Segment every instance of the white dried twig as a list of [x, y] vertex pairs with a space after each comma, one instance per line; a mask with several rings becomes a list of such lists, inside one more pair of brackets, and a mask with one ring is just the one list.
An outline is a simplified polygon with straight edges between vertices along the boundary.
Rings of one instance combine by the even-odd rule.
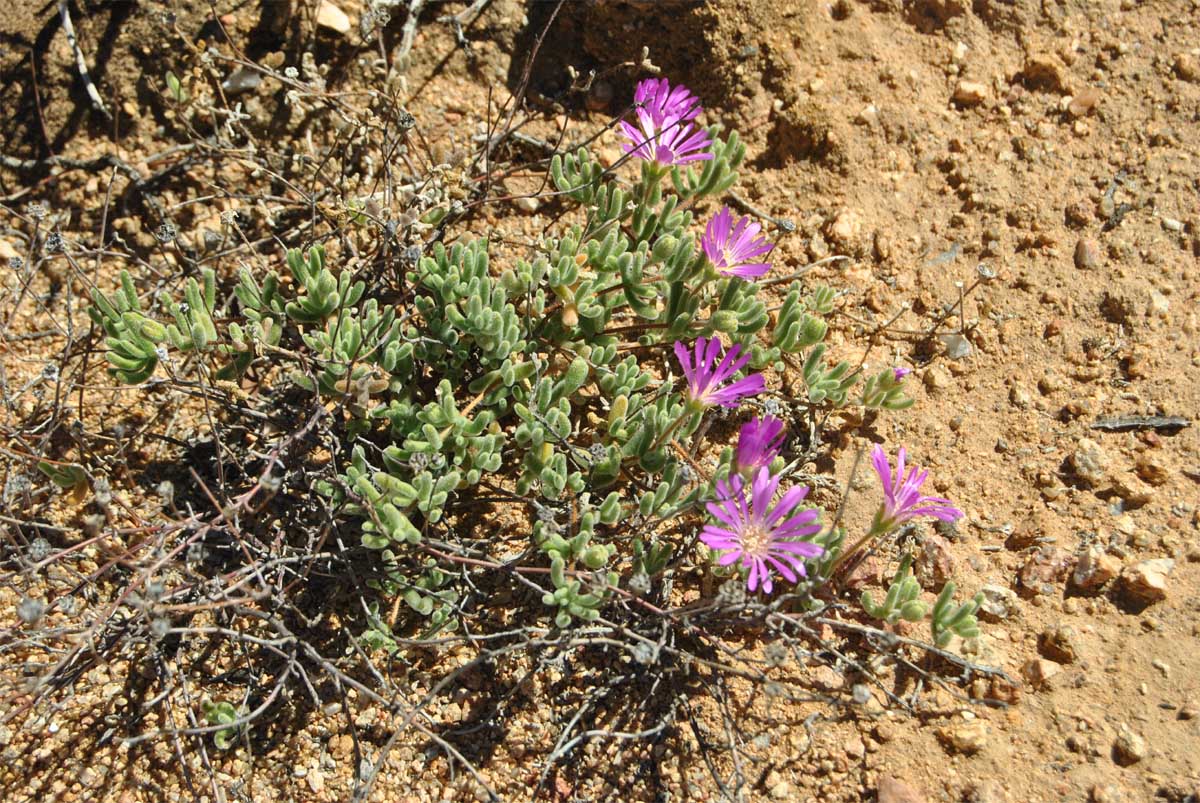
[[85, 88], [94, 108], [102, 114], [111, 121], [112, 117], [90, 77], [85, 58], [77, 40], [67, 5], [67, 0], [59, 0], [58, 8], [64, 31], [70, 45], [76, 56], [77, 68]]

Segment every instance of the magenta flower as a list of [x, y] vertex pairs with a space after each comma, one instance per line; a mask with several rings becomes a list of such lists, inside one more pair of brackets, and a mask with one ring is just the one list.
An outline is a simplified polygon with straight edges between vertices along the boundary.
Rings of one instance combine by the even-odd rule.
[[755, 417], [743, 425], [740, 431], [736, 455], [736, 467], [738, 472], [744, 476], [750, 477], [761, 468], [768, 466], [778, 453], [784, 438], [782, 421], [772, 416], [767, 416], [761, 419]]
[[788, 581], [794, 583], [807, 576], [804, 559], [819, 557], [824, 551], [821, 546], [801, 539], [820, 533], [821, 525], [816, 522], [818, 511], [811, 508], [795, 511], [810, 489], [800, 486], [789, 488], [775, 504], [771, 504], [781, 479], [772, 476], [765, 466], [752, 479], [749, 505], [744, 494], [745, 484], [738, 474], [717, 482], [717, 501], [706, 504], [708, 511], [720, 524], [705, 525], [699, 539], [715, 551], [723, 553], [717, 561], [723, 567], [738, 562], [748, 570], [747, 587], [752, 592], [761, 587], [765, 594], [773, 590], [772, 568]]
[[743, 398], [755, 395], [765, 390], [765, 382], [761, 374], [753, 374], [723, 387], [721, 386], [748, 362], [750, 354], [742, 354], [741, 345], [734, 345], [717, 363], [722, 347], [718, 338], [707, 339], [700, 337], [694, 345], [694, 361], [682, 343], [676, 340], [674, 350], [688, 383], [687, 396], [694, 403], [704, 407], [718, 405], [735, 409]]
[[963, 512], [954, 507], [948, 499], [920, 495], [920, 489], [929, 473], [914, 466], [905, 471], [906, 451], [902, 446], [899, 450], [896, 469], [893, 473], [885, 452], [878, 443], [872, 449], [872, 463], [880, 478], [884, 494], [884, 504], [876, 514], [872, 531], [887, 532], [917, 516], [928, 515], [943, 521], [953, 521], [964, 516]]
[[732, 211], [727, 207], [723, 207], [709, 222], [701, 242], [704, 253], [722, 275], [746, 278], [756, 278], [768, 272], [770, 264], [766, 262], [751, 262], [755, 258], [768, 253], [775, 247], [766, 238], [757, 236], [761, 230], [761, 225], [744, 216], [734, 224]]
[[686, 122], [692, 120], [699, 115], [701, 108], [698, 98], [686, 87], [681, 85], [672, 88], [666, 78], [656, 79], [646, 79], [640, 82], [635, 89], [634, 100], [639, 112], [645, 112], [658, 126], [670, 119]]
[[911, 369], [903, 367], [894, 367], [893, 372], [895, 381], [899, 382], [912, 372]]
[[637, 125], [625, 120], [620, 121], [621, 130], [630, 141], [622, 146], [625, 153], [664, 166], [677, 165], [714, 158], [707, 150], [712, 141], [708, 133], [690, 122], [701, 112], [699, 102], [684, 86], [678, 86], [672, 89], [666, 79], [648, 79], [639, 83], [635, 91]]

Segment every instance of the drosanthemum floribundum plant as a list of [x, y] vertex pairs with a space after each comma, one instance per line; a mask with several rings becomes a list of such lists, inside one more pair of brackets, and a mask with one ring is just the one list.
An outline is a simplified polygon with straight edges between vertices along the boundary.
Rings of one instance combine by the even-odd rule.
[[620, 129], [630, 141], [622, 146], [625, 153], [665, 167], [712, 159], [713, 155], [707, 150], [713, 141], [708, 132], [690, 122], [701, 112], [699, 102], [685, 87], [679, 86], [672, 89], [666, 79], [648, 79], [639, 83], [635, 93], [637, 125], [625, 120], [620, 121]]
[[904, 367], [893, 367], [893, 373], [895, 381], [900, 382], [907, 376], [912, 373], [911, 369]]
[[723, 347], [717, 338], [708, 339], [701, 337], [694, 343], [694, 360], [683, 343], [675, 341], [674, 350], [688, 384], [686, 394], [692, 403], [701, 407], [721, 406], [732, 409], [738, 407], [742, 399], [763, 392], [765, 388], [765, 382], [761, 374], [753, 374], [726, 385], [727, 381], [749, 361], [750, 354], [743, 353], [740, 345], [733, 345], [718, 362]]
[[761, 468], [769, 466], [777, 455], [784, 439], [783, 424], [779, 419], [769, 415], [763, 418], [755, 417], [743, 425], [740, 431], [736, 455], [736, 471], [746, 477], [750, 477]]
[[758, 237], [762, 226], [746, 217], [740, 218], [735, 225], [732, 211], [727, 207], [723, 207], [709, 222], [701, 240], [702, 250], [720, 274], [727, 276], [735, 276], [745, 279], [758, 278], [769, 271], [771, 264], [753, 260], [770, 252], [775, 246], [764, 237]]
[[872, 464], [880, 479], [884, 494], [884, 503], [876, 514], [871, 532], [886, 532], [918, 516], [928, 515], [943, 521], [954, 521], [964, 516], [963, 512], [955, 507], [948, 499], [920, 495], [920, 489], [929, 474], [915, 466], [909, 466], [906, 473], [906, 451], [904, 447], [900, 447], [894, 473], [885, 452], [877, 443], [872, 450]]
[[708, 512], [720, 523], [705, 525], [699, 539], [721, 555], [717, 561], [722, 567], [737, 563], [748, 570], [747, 588], [752, 592], [760, 588], [767, 594], [773, 590], [772, 570], [776, 571], [786, 580], [793, 583], [807, 575], [804, 559], [820, 557], [824, 551], [822, 547], [804, 539], [817, 534], [822, 529], [815, 509], [797, 509], [809, 491], [808, 487], [796, 486], [789, 489], [772, 505], [781, 478], [772, 476], [768, 468], [763, 467], [752, 478], [748, 503], [745, 495], [746, 485], [738, 474], [716, 483], [717, 501], [707, 503]]

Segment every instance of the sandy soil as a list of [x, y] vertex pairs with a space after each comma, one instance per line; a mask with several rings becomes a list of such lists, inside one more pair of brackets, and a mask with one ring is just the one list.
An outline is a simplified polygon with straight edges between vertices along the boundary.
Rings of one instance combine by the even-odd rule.
[[[915, 371], [915, 408], [880, 420], [876, 436], [908, 447], [968, 516], [953, 533], [924, 533], [927, 568], [969, 589], [993, 585], [994, 609], [973, 659], [1008, 671], [1020, 688], [897, 688], [917, 709], [912, 716], [878, 705], [835, 709], [803, 726], [818, 705], [747, 695], [745, 731], [761, 739], [742, 799], [846, 801], [1186, 801], [1200, 796], [1199, 428], [1096, 427], [1114, 418], [1200, 415], [1198, 311], [1200, 279], [1200, 63], [1194, 2], [1110, 0], [1056, 3], [934, 0], [823, 3], [731, 0], [711, 4], [601, 0], [561, 8], [530, 76], [531, 134], [598, 130], [623, 107], [639, 74], [616, 65], [640, 61], [643, 46], [664, 75], [688, 83], [703, 99], [709, 119], [737, 128], [750, 147], [740, 192], [759, 211], [796, 224], [792, 234], [777, 232], [776, 269], [789, 272], [834, 255], [805, 276], [847, 290], [832, 343], [837, 355], [856, 361], [867, 345]], [[114, 699], [127, 693], [121, 667], [112, 665], [81, 678], [77, 702], [32, 718], [0, 713], [0, 786], [7, 800], [348, 800], [363, 743], [380, 747], [390, 736], [384, 712], [351, 694], [254, 750], [214, 755], [211, 768], [179, 761], [170, 742], [128, 751], [96, 741]], [[15, 160], [113, 155], [141, 166], [177, 142], [151, 95], [176, 54], [164, 42], [161, 4], [79, 4], [73, 20], [93, 77], [116, 121], [91, 113], [54, 7], [21, 1], [0, 23], [0, 102], [6, 110], [0, 153]], [[403, 97], [433, 152], [451, 161], [519, 82], [528, 54], [556, 4], [495, 0], [464, 32], [467, 50], [436, 16], [466, 4], [440, 4], [421, 19]], [[721, 709], [697, 701], [697, 725], [655, 745], [591, 745], [536, 794], [554, 800], [722, 800], [698, 734], [721, 730]], [[112, 170], [13, 170], [0, 170], [6, 213], [0, 257], [20, 255], [30, 202], [44, 202], [66, 233], [93, 238]], [[524, 692], [533, 701], [478, 761], [483, 774], [503, 800], [524, 800], [534, 793], [545, 736], [573, 708], [552, 669]], [[487, 800], [470, 776], [450, 777], [446, 762], [416, 734], [396, 742], [371, 796], [379, 800]], [[25, 305], [6, 323], [5, 372], [10, 392], [37, 374], [57, 339], [37, 335], [54, 316], [49, 301]], [[329, 86], [352, 92], [372, 51], [355, 35], [313, 34], [310, 12], [292, 29], [330, 65]], [[246, 3], [214, 2], [235, 45], [258, 59], [284, 46], [286, 34]], [[467, 222], [468, 230], [528, 235], [550, 222], [538, 209], [509, 207]], [[107, 225], [144, 249], [153, 246], [146, 210], [114, 206]], [[963, 334], [970, 352], [954, 360], [941, 340], [922, 335], [962, 293], [966, 298], [942, 332]], [[215, 35], [206, 3], [179, 3], [174, 24], [194, 38]], [[116, 397], [93, 417], [153, 420], [155, 409]], [[23, 658], [9, 635], [5, 705], [16, 711]], [[567, 66], [607, 71], [588, 95], [568, 93]], [[834, 474], [845, 481], [863, 437], [849, 437], [835, 449]], [[440, 709], [448, 724], [467, 717], [474, 691], [466, 687]], [[0, 618], [9, 626], [20, 592], [16, 582], [2, 588]], [[126, 491], [130, 505], [147, 504], [155, 476]], [[867, 521], [870, 501], [859, 493], [847, 511], [848, 521]], [[198, 228], [216, 211], [200, 204], [179, 223]], [[79, 511], [63, 508], [48, 519], [77, 532]], [[202, 422], [183, 416], [174, 433], [185, 440]], [[1097, 562], [1118, 575], [1089, 587]], [[616, 159], [611, 133], [597, 144], [602, 158]], [[16, 427], [25, 402], [19, 398], [3, 426]], [[356, 24], [363, 10], [349, 0], [341, 4]], [[5, 299], [21, 293], [10, 274]], [[37, 276], [36, 292], [57, 279]]]

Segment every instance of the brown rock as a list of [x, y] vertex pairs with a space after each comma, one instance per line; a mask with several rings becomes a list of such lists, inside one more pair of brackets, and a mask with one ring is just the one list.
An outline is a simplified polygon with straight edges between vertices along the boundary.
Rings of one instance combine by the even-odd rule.
[[1082, 90], [1071, 99], [1067, 109], [1070, 115], [1077, 118], [1082, 117], [1090, 113], [1097, 105], [1102, 97], [1101, 90], [1091, 87]]
[[953, 381], [947, 370], [939, 365], [936, 364], [927, 368], [922, 377], [924, 385], [931, 390], [942, 390], [951, 386]]
[[992, 584], [982, 586], [980, 590], [984, 597], [979, 609], [981, 617], [988, 621], [1001, 621], [1007, 619], [1016, 609], [1019, 603], [1016, 593], [1004, 586]]
[[1089, 485], [1094, 486], [1100, 485], [1107, 476], [1109, 460], [1103, 448], [1095, 441], [1089, 438], [1080, 438], [1075, 449], [1068, 458], [1068, 463], [1078, 478]]
[[1121, 561], [1113, 556], [1108, 554], [1098, 547], [1093, 546], [1084, 551], [1080, 556], [1072, 577], [1073, 584], [1082, 590], [1094, 590], [1100, 588], [1118, 575], [1121, 570]]
[[973, 754], [978, 752], [986, 746], [990, 731], [987, 723], [979, 719], [957, 721], [940, 729], [937, 734], [945, 747], [953, 752], [965, 754]]
[[931, 534], [924, 538], [921, 550], [917, 557], [915, 573], [919, 582], [926, 588], [940, 589], [953, 574], [955, 563], [949, 543], [940, 536]]
[[1044, 546], [1030, 555], [1018, 573], [1019, 584], [1024, 588], [1035, 593], [1049, 593], [1053, 591], [1053, 586], [1065, 579], [1071, 570], [1074, 558], [1063, 550], [1049, 546]]
[[1140, 455], [1135, 466], [1135, 471], [1138, 477], [1153, 486], [1159, 486], [1165, 484], [1169, 478], [1169, 472], [1160, 455], [1153, 453], [1147, 452]]
[[1072, 663], [1077, 659], [1077, 651], [1075, 643], [1078, 634], [1072, 627], [1060, 624], [1049, 627], [1039, 635], [1039, 651], [1046, 657], [1056, 662], [1065, 664]]
[[1101, 262], [1102, 256], [1099, 244], [1094, 240], [1090, 238], [1081, 238], [1077, 242], [1074, 253], [1074, 263], [1077, 268], [1085, 270], [1096, 268]]
[[1164, 600], [1167, 596], [1167, 578], [1174, 568], [1175, 560], [1164, 558], [1144, 561], [1126, 568], [1121, 575], [1122, 589], [1132, 597], [1140, 602], [1150, 604]]
[[893, 777], [885, 775], [879, 779], [877, 790], [877, 797], [878, 803], [925, 803], [925, 797], [913, 787]]
[[317, 10], [316, 19], [317, 25], [344, 35], [350, 31], [352, 27], [349, 17], [338, 7], [328, 0], [322, 0]]
[[983, 103], [989, 97], [989, 91], [986, 84], [979, 82], [963, 80], [956, 85], [952, 98], [955, 103], [965, 107], [972, 107]]
[[1200, 61], [1190, 53], [1184, 52], [1176, 55], [1174, 66], [1175, 72], [1178, 77], [1186, 81], [1194, 83], [1200, 82]]
[[841, 209], [826, 227], [825, 233], [828, 240], [838, 246], [840, 253], [858, 253], [861, 249], [863, 225], [861, 215], [849, 209]]
[[1111, 485], [1113, 492], [1118, 496], [1130, 507], [1140, 507], [1150, 502], [1155, 492], [1152, 487], [1130, 470], [1119, 474], [1112, 478]]
[[843, 584], [848, 590], [860, 591], [868, 587], [878, 585], [882, 582], [882, 566], [879, 560], [873, 555], [869, 555], [859, 563], [843, 578]]
[[1033, 688], [1043, 689], [1048, 688], [1052, 679], [1062, 671], [1060, 666], [1054, 662], [1043, 659], [1033, 659], [1026, 662], [1022, 668], [1022, 674]]
[[1113, 759], [1122, 766], [1128, 766], [1143, 760], [1148, 754], [1148, 747], [1145, 738], [1134, 732], [1126, 725], [1122, 725], [1113, 744]]

